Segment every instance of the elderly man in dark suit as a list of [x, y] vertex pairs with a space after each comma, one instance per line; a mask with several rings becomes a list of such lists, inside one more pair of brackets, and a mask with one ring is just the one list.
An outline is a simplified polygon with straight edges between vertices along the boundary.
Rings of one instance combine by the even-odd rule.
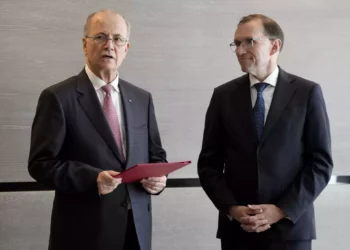
[[150, 194], [158, 194], [166, 187], [166, 177], [149, 178], [133, 184], [121, 184], [120, 178], [115, 178], [118, 173], [138, 163], [166, 162], [166, 152], [162, 147], [156, 120], [152, 98], [150, 93], [120, 78], [118, 70], [129, 49], [130, 25], [121, 15], [110, 10], [104, 10], [92, 14], [88, 17], [84, 30], [83, 45], [86, 61], [85, 68], [77, 75], [45, 89], [40, 96], [32, 128], [31, 144], [28, 168], [31, 176], [39, 182], [55, 189], [55, 195], [52, 214], [49, 249], [56, 250], [151, 250], [152, 221], [151, 214], [152, 208]]
[[206, 116], [202, 148], [198, 163], [198, 173], [204, 190], [219, 211], [219, 220], [217, 237], [221, 239], [222, 250], [311, 250], [311, 240], [316, 238], [314, 209], [313, 202], [328, 183], [333, 165], [332, 160], [329, 122], [321, 89], [318, 84], [286, 72], [277, 65], [277, 60], [284, 41], [284, 35], [279, 25], [269, 17], [257, 14], [243, 17], [238, 26], [231, 46], [236, 54], [242, 70], [247, 74], [215, 88]]

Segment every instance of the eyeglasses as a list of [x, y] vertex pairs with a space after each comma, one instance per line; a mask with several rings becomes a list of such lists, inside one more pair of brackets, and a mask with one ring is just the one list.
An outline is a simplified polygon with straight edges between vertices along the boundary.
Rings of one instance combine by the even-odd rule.
[[264, 36], [260, 36], [262, 37], [252, 38], [247, 38], [241, 41], [236, 40], [230, 44], [230, 46], [231, 50], [235, 53], [238, 47], [239, 48], [241, 46], [246, 49], [248, 49], [253, 48], [256, 41], [265, 40], [273, 40], [275, 39]]
[[109, 38], [109, 36], [105, 34], [98, 34], [94, 36], [84, 36], [87, 38], [93, 39], [93, 41], [97, 44], [105, 44], [108, 40], [112, 40], [113, 44], [116, 46], [124, 46], [128, 41], [127, 39], [122, 37], [118, 35], [114, 36], [111, 38]]

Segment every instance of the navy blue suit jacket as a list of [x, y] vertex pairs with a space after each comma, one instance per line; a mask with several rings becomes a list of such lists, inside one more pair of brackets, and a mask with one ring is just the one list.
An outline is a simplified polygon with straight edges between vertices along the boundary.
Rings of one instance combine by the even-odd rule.
[[[313, 202], [320, 193], [326, 186], [331, 176], [331, 171], [333, 166], [331, 152], [331, 143], [329, 122], [321, 89], [318, 84], [288, 73], [280, 69], [277, 84], [262, 136], [259, 142], [255, 131], [251, 100], [249, 75], [245, 75], [220, 86], [215, 89], [206, 115], [202, 149], [198, 161], [198, 172], [202, 186], [206, 193], [219, 211], [218, 238], [229, 237], [238, 240], [251, 240], [258, 237], [280, 240], [308, 240], [316, 238], [314, 209]], [[277, 223], [272, 225], [271, 229], [259, 234], [245, 232], [237, 221], [230, 221], [227, 216], [229, 209], [232, 205], [247, 205], [249, 204], [274, 204], [283, 210], [290, 219], [285, 218]]]

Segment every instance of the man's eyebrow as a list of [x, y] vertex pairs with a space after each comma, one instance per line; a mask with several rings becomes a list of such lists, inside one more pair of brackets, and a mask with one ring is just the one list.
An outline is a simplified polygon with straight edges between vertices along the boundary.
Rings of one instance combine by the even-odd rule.
[[254, 38], [252, 37], [246, 37], [240, 40], [236, 39], [234, 39], [234, 41], [238, 41], [238, 42], [246, 40], [250, 40]]

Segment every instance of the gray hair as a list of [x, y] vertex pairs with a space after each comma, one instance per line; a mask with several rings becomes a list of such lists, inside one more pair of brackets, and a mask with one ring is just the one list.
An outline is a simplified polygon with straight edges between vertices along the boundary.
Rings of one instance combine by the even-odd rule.
[[89, 31], [92, 18], [97, 14], [103, 12], [110, 12], [118, 14], [123, 18], [126, 24], [127, 28], [127, 37], [126, 37], [129, 41], [130, 37], [130, 34], [131, 26], [128, 20], [122, 15], [121, 15], [118, 13], [108, 9], [104, 9], [93, 13], [88, 16], [86, 22], [84, 26], [84, 36], [88, 36], [88, 33]]

